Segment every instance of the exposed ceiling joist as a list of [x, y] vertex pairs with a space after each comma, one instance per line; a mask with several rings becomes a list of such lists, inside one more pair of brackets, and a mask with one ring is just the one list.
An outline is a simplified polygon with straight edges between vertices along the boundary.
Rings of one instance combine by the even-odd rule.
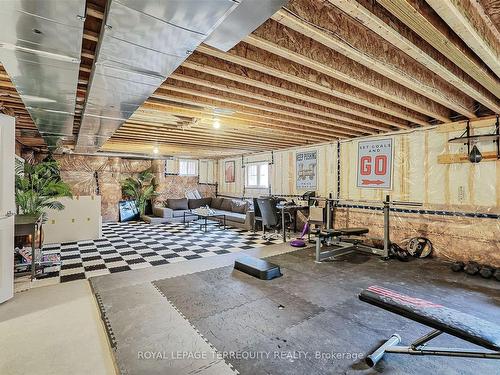
[[407, 27], [399, 21], [394, 19], [386, 10], [376, 3], [369, 0], [328, 0], [333, 4], [361, 23], [393, 45], [448, 82], [486, 107], [495, 112], [500, 113], [500, 102], [496, 97], [454, 64], [442, 55], [429, 44], [417, 36]]
[[477, 0], [425, 0], [434, 10], [451, 28], [489, 67], [500, 78], [500, 39], [493, 33], [477, 11], [477, 8], [472, 5], [472, 1], [478, 4]]
[[376, 0], [378, 2], [403, 22], [421, 37], [458, 66], [497, 97], [500, 97], [500, 85], [498, 79], [493, 74], [489, 72], [486, 66], [469, 48], [462, 40], [452, 33], [450, 33], [448, 27], [428, 5], [418, 0]]
[[426, 116], [365, 92], [358, 90], [351, 86], [324, 76], [308, 68], [298, 64], [294, 64], [287, 60], [244, 43], [241, 43], [227, 53], [221, 52], [207, 46], [201, 45], [198, 49], [200, 52], [232, 62], [306, 87], [363, 106], [424, 126], [428, 125], [428, 119]]
[[333, 110], [343, 116], [353, 117], [355, 119], [365, 119], [384, 124], [397, 128], [408, 128], [408, 122], [375, 110], [327, 95], [321, 92], [313, 90], [307, 88], [288, 81], [284, 81], [270, 75], [234, 64], [215, 57], [202, 54], [195, 52], [190, 58], [183, 63], [183, 66], [201, 73], [207, 73], [219, 77], [244, 84], [274, 93], [285, 96]]
[[[324, 73], [389, 100], [417, 111], [424, 113], [441, 121], [449, 121], [449, 109], [468, 117], [476, 117], [470, 110], [472, 103], [469, 97], [436, 76], [398, 49], [353, 19], [344, 15], [341, 10], [327, 3], [320, 4], [312, 9], [309, 2], [301, 1], [291, 1], [293, 11], [281, 10], [273, 16], [273, 19], [296, 32], [292, 33], [286, 29], [278, 27], [269, 22], [247, 38], [247, 42], [277, 54], [281, 46], [288, 46], [282, 53], [291, 54], [291, 58]], [[274, 33], [279, 45], [258, 38], [262, 35]], [[298, 35], [302, 34], [329, 48], [323, 50]], [[290, 34], [287, 39], [282, 38], [286, 33]], [[264, 26], [269, 29], [266, 34]]]

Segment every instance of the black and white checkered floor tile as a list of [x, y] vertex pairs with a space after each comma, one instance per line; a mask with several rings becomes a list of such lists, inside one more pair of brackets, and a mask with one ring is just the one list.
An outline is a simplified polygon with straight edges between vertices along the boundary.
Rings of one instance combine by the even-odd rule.
[[44, 254], [61, 253], [61, 271], [51, 273], [46, 277], [55, 278], [60, 278], [60, 282], [64, 282], [112, 273], [172, 263], [240, 251], [283, 242], [281, 239], [267, 241], [261, 238], [261, 234], [234, 228], [223, 230], [214, 228], [206, 232], [200, 231], [198, 226], [192, 226], [186, 227], [182, 224], [161, 224], [155, 225], [138, 222], [131, 223], [103, 223], [103, 238], [97, 240], [57, 244], [44, 245]]

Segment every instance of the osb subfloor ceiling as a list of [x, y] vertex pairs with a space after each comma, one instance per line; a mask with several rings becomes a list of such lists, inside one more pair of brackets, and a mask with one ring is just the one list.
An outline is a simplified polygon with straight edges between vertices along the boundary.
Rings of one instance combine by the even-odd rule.
[[[151, 154], [155, 146], [165, 155], [183, 154], [212, 157], [295, 146], [424, 126], [500, 113], [500, 2], [496, 0], [291, 0], [288, 4], [227, 53], [202, 44], [111, 137], [101, 150]], [[81, 111], [83, 107], [104, 17], [105, 1], [88, 0], [78, 85], [73, 141], [66, 141], [68, 148], [72, 148], [78, 134]], [[44, 143], [5, 71], [0, 69], [0, 107], [17, 115], [17, 139], [25, 145], [45, 148]], [[213, 122], [220, 122], [220, 129], [214, 129]]]

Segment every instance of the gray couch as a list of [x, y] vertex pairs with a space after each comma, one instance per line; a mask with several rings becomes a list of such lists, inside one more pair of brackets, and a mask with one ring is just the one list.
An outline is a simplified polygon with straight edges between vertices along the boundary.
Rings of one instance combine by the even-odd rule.
[[[184, 198], [180, 199], [167, 199], [164, 206], [155, 205], [153, 208], [153, 215], [144, 216], [143, 220], [150, 223], [161, 223], [178, 222], [182, 223], [184, 218], [184, 213], [190, 213], [194, 210], [201, 207], [208, 206], [214, 210], [218, 214], [222, 214], [226, 215], [226, 223], [227, 225], [249, 230], [252, 229], [254, 218], [254, 213], [248, 202], [240, 200], [218, 197], [214, 198], [191, 199]], [[193, 220], [194, 216], [186, 216], [186, 220]]]

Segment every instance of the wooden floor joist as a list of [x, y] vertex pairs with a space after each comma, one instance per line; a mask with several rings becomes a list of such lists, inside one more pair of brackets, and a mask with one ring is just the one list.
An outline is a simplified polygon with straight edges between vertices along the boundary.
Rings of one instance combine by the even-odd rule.
[[198, 51], [216, 57], [283, 79], [333, 96], [348, 101], [412, 122], [419, 125], [425, 126], [429, 124], [426, 116], [365, 92], [356, 89], [341, 82], [336, 82], [332, 79], [326, 79], [316, 72], [310, 69], [297, 64], [293, 64], [285, 59], [256, 48], [244, 43], [240, 43], [227, 53], [219, 51], [205, 45], [198, 46]]
[[227, 92], [250, 98], [256, 99], [284, 107], [299, 110], [303, 112], [330, 118], [331, 119], [353, 124], [372, 129], [386, 131], [390, 128], [381, 124], [376, 125], [367, 120], [363, 121], [330, 111], [329, 108], [315, 106], [299, 100], [290, 97], [278, 96], [276, 94], [272, 96], [265, 92], [254, 89], [253, 87], [229, 80], [225, 79], [214, 80], [213, 76], [187, 69], [181, 67], [169, 77], [177, 80]]
[[198, 87], [183, 81], [180, 82], [170, 79], [161, 86], [172, 91], [180, 92], [198, 97], [202, 97], [215, 100], [219, 100], [228, 103], [250, 108], [273, 113], [277, 115], [287, 116], [282, 119], [287, 122], [290, 118], [304, 120], [309, 123], [313, 124], [344, 133], [348, 135], [358, 136], [362, 134], [376, 134], [373, 130], [357, 125], [351, 125], [338, 120], [334, 122], [322, 117], [312, 116], [295, 110], [283, 109], [283, 107], [269, 104], [270, 102], [261, 101], [253, 99], [242, 100], [231, 93], [224, 91], [224, 96], [218, 95], [216, 91], [208, 89], [202, 86]]
[[434, 10], [467, 45], [481, 58], [498, 77], [500, 77], [500, 41], [486, 25], [472, 2], [478, 4], [477, 0], [425, 0]]
[[433, 12], [427, 4], [423, 4], [416, 0], [375, 0], [406, 24], [416, 33], [458, 66], [497, 97], [500, 97], [500, 85], [498, 79], [488, 71], [485, 64], [471, 51], [467, 45], [455, 35], [447, 31], [447, 25], [438, 17]]
[[[280, 10], [272, 18], [292, 30], [276, 25], [269, 21], [244, 40], [248, 43], [283, 56], [289, 55], [293, 60], [379, 96], [442, 121], [449, 121], [449, 108], [468, 117], [476, 117], [468, 108], [472, 106], [470, 98], [436, 77], [430, 72], [374, 33], [349, 17], [339, 16], [340, 10], [333, 6], [323, 6], [322, 10], [308, 11], [309, 19], [322, 23], [321, 29], [302, 18], [306, 15], [297, 16], [285, 10]], [[315, 44], [304, 39], [301, 34], [326, 47], [324, 52]], [[278, 44], [274, 43], [262, 38], [274, 34]], [[331, 28], [329, 32], [324, 31], [326, 26]], [[294, 5], [298, 1], [292, 1], [290, 5]], [[289, 38], [283, 38], [288, 32]]]
[[328, 0], [333, 4], [396, 47], [445, 80], [486, 107], [495, 112], [500, 113], [500, 101], [491, 93], [443, 56], [429, 44], [418, 37], [407, 26], [391, 17], [380, 5], [369, 0]]
[[179, 92], [169, 92], [161, 88], [159, 93], [152, 94], [152, 98], [167, 100], [190, 105], [196, 105], [202, 103], [215, 109], [220, 108], [233, 110], [238, 113], [247, 115], [257, 119], [262, 123], [277, 124], [281, 124], [286, 127], [292, 127], [297, 130], [319, 134], [331, 135], [332, 137], [339, 136], [344, 138], [349, 135], [339, 130], [335, 130], [330, 127], [309, 123], [305, 121], [299, 121], [289, 117], [283, 116], [277, 116], [270, 112], [263, 111], [240, 106], [220, 100], [208, 99], [201, 96], [194, 98], [190, 95], [183, 94]]
[[270, 75], [234, 64], [230, 62], [214, 57], [195, 52], [183, 64], [183, 66], [201, 73], [207, 73], [219, 77], [238, 82], [274, 93], [287, 96], [307, 103], [311, 103], [340, 112], [344, 116], [352, 116], [359, 119], [366, 119], [388, 125], [397, 128], [408, 128], [408, 122], [375, 110], [328, 95], [322, 92], [309, 89], [308, 88], [288, 81], [284, 81]]
[[[222, 123], [227, 122], [231, 124], [245, 126], [256, 127], [260, 127], [272, 132], [277, 131], [287, 132], [289, 134], [297, 135], [297, 133], [301, 133], [306, 137], [328, 137], [333, 135], [328, 135], [324, 132], [319, 131], [312, 129], [307, 129], [276, 121], [272, 121], [262, 120], [246, 114], [238, 112], [230, 115], [217, 114], [218, 118], [222, 119]], [[211, 118], [213, 122], [214, 116], [213, 112], [209, 113], [203, 110], [195, 110], [182, 107], [186, 103], [174, 102], [167, 103], [160, 100], [152, 100], [150, 99], [138, 111], [145, 109], [162, 110], [169, 113], [195, 117]]]

